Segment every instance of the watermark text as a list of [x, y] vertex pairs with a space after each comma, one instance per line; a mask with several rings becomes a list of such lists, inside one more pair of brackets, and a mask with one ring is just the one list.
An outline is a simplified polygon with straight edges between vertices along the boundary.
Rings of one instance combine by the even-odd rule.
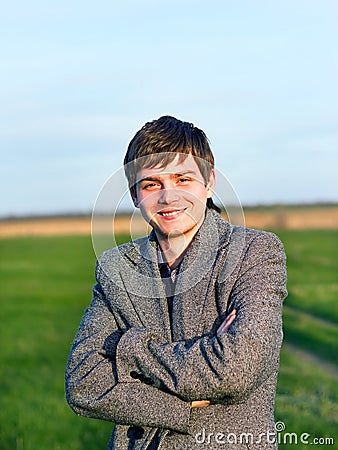
[[285, 422], [277, 421], [273, 430], [269, 430], [259, 433], [245, 432], [238, 434], [230, 432], [225, 433], [220, 431], [214, 432], [209, 432], [204, 428], [194, 436], [197, 444], [218, 445], [231, 445], [246, 444], [251, 445], [256, 444], [274, 444], [276, 443], [286, 445], [334, 445], [335, 441], [333, 437], [321, 437], [313, 436], [307, 432], [299, 433], [286, 431]]

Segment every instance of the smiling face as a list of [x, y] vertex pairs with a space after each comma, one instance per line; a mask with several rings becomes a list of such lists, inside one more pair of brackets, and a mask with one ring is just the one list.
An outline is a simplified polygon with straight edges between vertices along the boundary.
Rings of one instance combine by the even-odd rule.
[[193, 156], [189, 154], [184, 161], [179, 162], [179, 155], [170, 163], [164, 167], [141, 168], [138, 172], [136, 178], [136, 189], [132, 195], [135, 206], [139, 207], [144, 218], [154, 229], [159, 238], [172, 238], [184, 235], [189, 243], [203, 222], [205, 215], [207, 198], [212, 197], [215, 179], [215, 170], [211, 170], [210, 176], [207, 186]]

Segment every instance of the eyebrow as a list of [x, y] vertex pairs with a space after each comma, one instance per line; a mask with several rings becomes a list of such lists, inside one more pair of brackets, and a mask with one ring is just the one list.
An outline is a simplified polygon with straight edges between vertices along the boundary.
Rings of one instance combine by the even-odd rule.
[[[169, 173], [170, 178], [177, 178], [188, 175], [192, 176], [196, 176], [196, 172], [194, 171], [183, 171], [185, 172], [173, 173]], [[150, 176], [142, 178], [139, 180], [137, 180], [137, 183], [140, 183], [144, 181], [159, 181], [162, 177], [162, 173], [158, 175]], [[163, 174], [164, 175], [166, 175], [165, 171]]]

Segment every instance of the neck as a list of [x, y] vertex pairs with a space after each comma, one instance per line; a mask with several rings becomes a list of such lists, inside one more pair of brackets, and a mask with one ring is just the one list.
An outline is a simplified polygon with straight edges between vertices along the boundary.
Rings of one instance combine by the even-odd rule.
[[186, 234], [182, 234], [174, 236], [163, 236], [156, 233], [157, 239], [165, 259], [170, 268], [176, 268], [183, 258], [185, 253], [189, 246], [195, 234], [188, 236]]

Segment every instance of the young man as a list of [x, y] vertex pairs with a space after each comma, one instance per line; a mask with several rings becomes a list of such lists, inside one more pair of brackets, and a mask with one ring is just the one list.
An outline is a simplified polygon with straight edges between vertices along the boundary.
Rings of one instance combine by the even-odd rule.
[[122, 450], [132, 449], [191, 450], [203, 448], [214, 449], [276, 449], [274, 422], [274, 401], [282, 336], [282, 302], [286, 295], [285, 255], [282, 244], [274, 234], [234, 226], [223, 220], [212, 200], [215, 181], [214, 160], [205, 134], [191, 124], [167, 116], [144, 125], [130, 142], [124, 163], [133, 202], [153, 229], [150, 235], [105, 252], [98, 260], [92, 303], [85, 313], [71, 350], [66, 373], [66, 393], [68, 402], [76, 413], [113, 422], [115, 426], [108, 448]]

